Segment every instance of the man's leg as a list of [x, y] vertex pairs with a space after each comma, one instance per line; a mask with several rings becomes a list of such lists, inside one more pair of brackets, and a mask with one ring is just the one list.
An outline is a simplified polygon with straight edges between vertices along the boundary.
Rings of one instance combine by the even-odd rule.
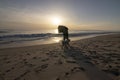
[[66, 37], [65, 33], [64, 35], [63, 33], [63, 41], [65, 41]]

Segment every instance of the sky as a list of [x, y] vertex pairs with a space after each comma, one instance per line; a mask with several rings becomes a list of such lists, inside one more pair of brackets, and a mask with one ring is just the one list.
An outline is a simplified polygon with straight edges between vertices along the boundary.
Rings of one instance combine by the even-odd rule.
[[53, 29], [57, 28], [58, 24], [52, 23], [54, 22], [54, 18], [57, 18], [62, 23], [59, 23], [59, 24], [67, 26], [72, 30], [115, 30], [120, 31], [120, 0], [0, 0], [0, 29], [19, 29], [17, 30], [26, 29], [37, 29], [35, 30], [44, 29]]

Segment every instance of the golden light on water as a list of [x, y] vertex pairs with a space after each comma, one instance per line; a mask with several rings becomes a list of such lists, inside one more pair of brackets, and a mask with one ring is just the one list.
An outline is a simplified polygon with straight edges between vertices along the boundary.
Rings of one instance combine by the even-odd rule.
[[58, 43], [59, 42], [62, 40], [60, 37], [54, 37], [54, 39], [53, 40]]

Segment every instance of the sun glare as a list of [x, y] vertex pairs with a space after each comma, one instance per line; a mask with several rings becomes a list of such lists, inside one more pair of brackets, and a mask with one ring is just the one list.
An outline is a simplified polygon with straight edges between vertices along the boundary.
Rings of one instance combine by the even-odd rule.
[[59, 25], [61, 22], [61, 18], [59, 17], [53, 17], [52, 19], [52, 23], [55, 25]]
[[56, 29], [55, 28], [54, 33], [58, 34], [58, 30]]

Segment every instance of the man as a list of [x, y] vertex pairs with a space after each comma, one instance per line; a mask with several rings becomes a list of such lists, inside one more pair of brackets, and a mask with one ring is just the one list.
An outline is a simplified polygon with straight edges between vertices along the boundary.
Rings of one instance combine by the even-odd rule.
[[59, 33], [63, 33], [63, 40], [66, 41], [64, 40], [69, 40], [68, 33], [68, 28], [66, 26], [60, 25], [58, 27], [58, 31]]
[[69, 44], [70, 40], [68, 34], [68, 28], [66, 26], [60, 25], [58, 27], [58, 31], [59, 33], [63, 33], [62, 48], [62, 49], [67, 48], [71, 47], [70, 46]]

